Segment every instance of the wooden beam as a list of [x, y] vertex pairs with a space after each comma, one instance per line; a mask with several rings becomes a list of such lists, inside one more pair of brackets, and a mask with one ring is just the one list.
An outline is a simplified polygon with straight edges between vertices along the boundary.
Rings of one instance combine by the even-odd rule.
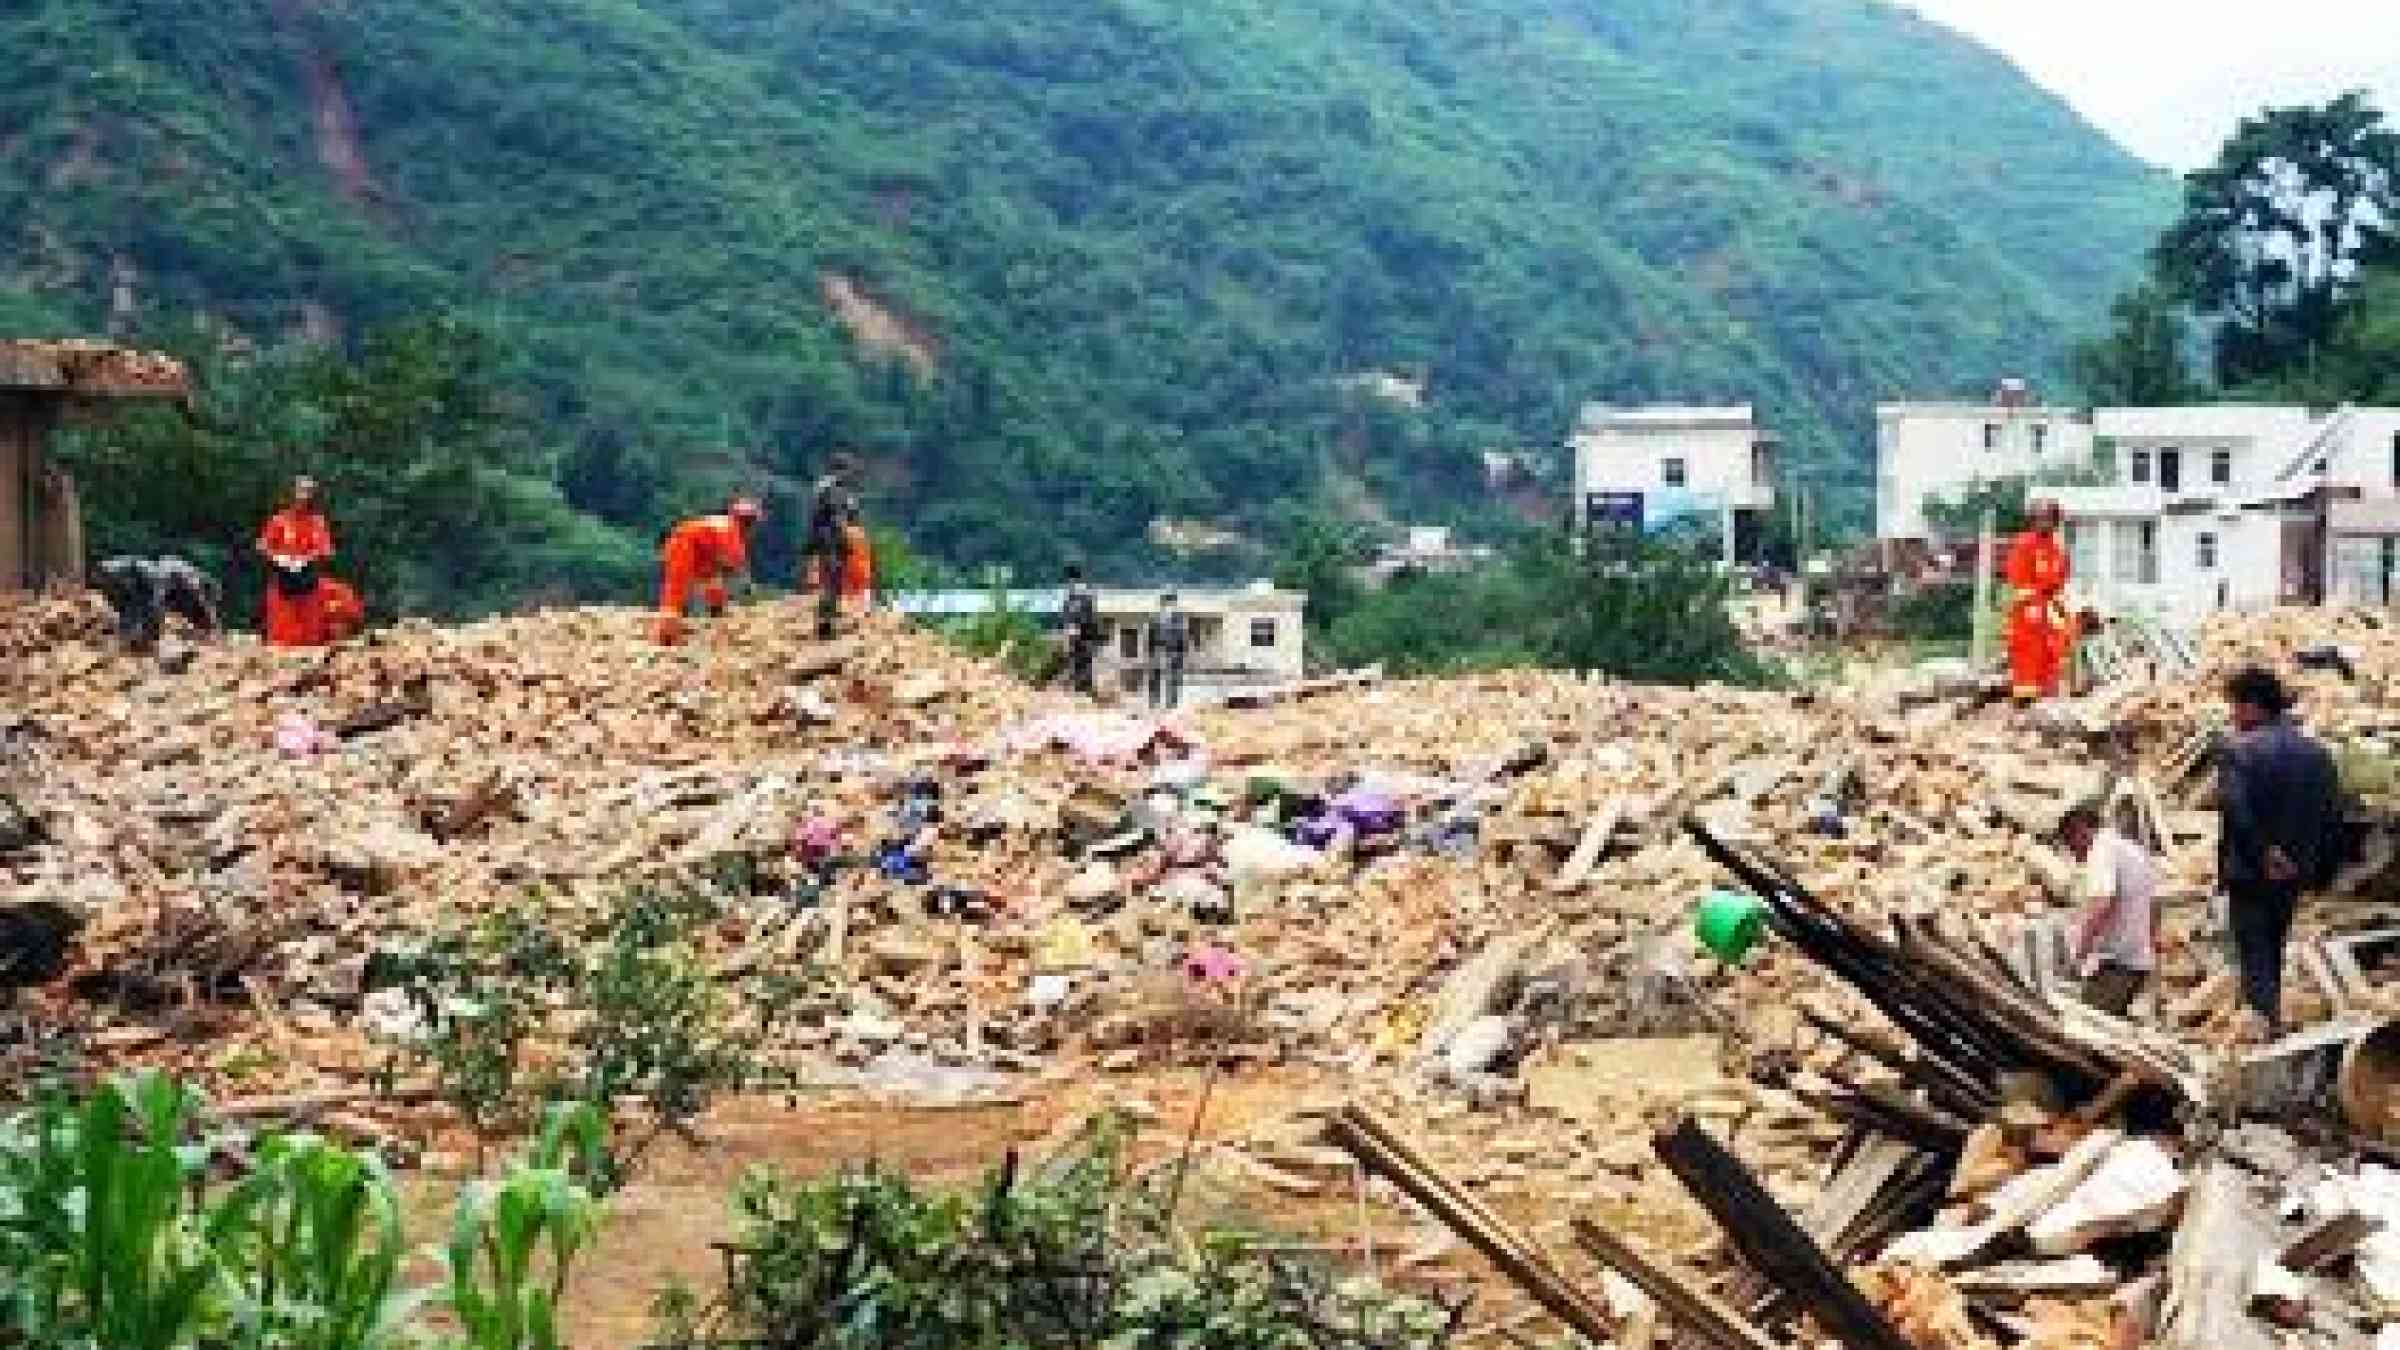
[[1655, 1151], [1717, 1222], [1749, 1265], [1816, 1319], [1817, 1324], [1849, 1350], [1913, 1350], [1908, 1341], [1833, 1264], [1822, 1249], [1767, 1192], [1741, 1162], [1689, 1118], [1654, 1138]]
[[1699, 1282], [1663, 1261], [1652, 1260], [1609, 1231], [1582, 1219], [1575, 1219], [1572, 1228], [1578, 1244], [1596, 1260], [1617, 1271], [1655, 1301], [1683, 1331], [1715, 1350], [1775, 1350], [1776, 1343], [1739, 1313], [1706, 1291]]

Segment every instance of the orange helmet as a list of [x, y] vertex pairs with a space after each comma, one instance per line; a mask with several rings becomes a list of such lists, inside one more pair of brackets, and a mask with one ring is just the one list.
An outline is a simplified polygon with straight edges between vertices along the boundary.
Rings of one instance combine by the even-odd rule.
[[756, 522], [764, 513], [759, 502], [752, 498], [746, 496], [733, 499], [728, 506], [728, 516], [745, 524]]

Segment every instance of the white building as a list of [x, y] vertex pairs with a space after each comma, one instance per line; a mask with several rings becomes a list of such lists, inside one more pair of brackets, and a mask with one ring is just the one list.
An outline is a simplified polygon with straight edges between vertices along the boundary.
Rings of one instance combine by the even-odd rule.
[[2045, 490], [2062, 507], [2072, 568], [2071, 597], [2108, 613], [2146, 613], [2185, 623], [2216, 609], [2248, 610], [2295, 603], [2390, 603], [2400, 571], [2400, 409], [2354, 408], [2320, 411], [2294, 406], [2217, 405], [2164, 408], [2104, 408], [2094, 412], [2094, 429], [2114, 472], [2106, 485]]
[[1573, 455], [1578, 518], [1586, 525], [1613, 522], [1653, 527], [1680, 518], [1698, 516], [1712, 520], [1722, 532], [1728, 561], [1754, 557], [1762, 525], [1775, 504], [1776, 438], [1758, 428], [1750, 405], [1712, 407], [1668, 405], [1625, 407], [1595, 403], [1584, 406], [1568, 445]]
[[[1247, 587], [1176, 589], [1178, 606], [1186, 615], [1190, 640], [1186, 661], [1185, 703], [1212, 704], [1237, 691], [1298, 681], [1305, 676], [1305, 594], [1260, 582]], [[1147, 624], [1158, 611], [1162, 589], [1105, 588], [1095, 591], [1105, 637], [1095, 671], [1101, 688], [1140, 694], [1147, 668]], [[991, 590], [966, 590], [900, 593], [891, 599], [892, 609], [912, 617], [933, 620], [964, 618], [988, 612], [994, 603]], [[1011, 610], [1053, 622], [1064, 604], [1063, 589], [1004, 591], [1003, 602]]]
[[2089, 467], [2093, 457], [2095, 431], [2090, 416], [2080, 410], [2035, 404], [2024, 381], [2008, 379], [1988, 402], [1900, 402], [1879, 404], [1876, 409], [1876, 531], [1878, 540], [1928, 540], [1932, 535], [1923, 510], [1928, 499], [1956, 500], [1981, 483], [2009, 477], [2028, 477]]
[[1447, 526], [1407, 526], [1379, 548], [1373, 560], [1355, 571], [1358, 579], [1369, 586], [1382, 586], [1401, 573], [1450, 574], [1468, 571], [1491, 562], [1498, 554], [1489, 546], [1461, 545]]

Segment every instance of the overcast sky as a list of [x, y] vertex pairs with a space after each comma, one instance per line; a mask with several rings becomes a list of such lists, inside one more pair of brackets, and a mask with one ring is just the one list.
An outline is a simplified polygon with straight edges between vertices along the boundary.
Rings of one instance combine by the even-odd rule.
[[2240, 117], [2270, 103], [2320, 102], [2350, 88], [2368, 88], [2383, 109], [2400, 121], [2400, 0], [2045, 0], [1900, 0], [1927, 16], [1961, 30], [1998, 49], [2141, 157], [2183, 170], [2210, 160]]

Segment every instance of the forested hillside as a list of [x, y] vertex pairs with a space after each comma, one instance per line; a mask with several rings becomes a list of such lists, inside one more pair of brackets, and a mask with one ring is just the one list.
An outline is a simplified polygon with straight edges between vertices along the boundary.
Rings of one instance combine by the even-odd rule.
[[[790, 493], [831, 447], [865, 450], [879, 508], [938, 556], [1044, 565], [1077, 550], [1124, 569], [1161, 566], [1141, 535], [1154, 517], [1199, 518], [1264, 535], [1311, 502], [1451, 516], [1474, 509], [1480, 449], [1557, 443], [1582, 399], [1756, 399], [1806, 456], [1859, 482], [1874, 398], [1974, 387], [2007, 370], [2050, 376], [2136, 268], [2175, 194], [1993, 54], [1876, 0], [984, 0], [974, 5], [906, 0], [272, 0], [16, 0], [0, 18], [0, 327], [161, 327], [204, 312], [267, 344], [303, 335], [349, 339], [442, 308], [487, 331], [545, 434], [551, 468], [572, 503], [641, 532], [735, 478]], [[1427, 407], [1364, 406], [1339, 377], [1372, 370], [1423, 377]]]

